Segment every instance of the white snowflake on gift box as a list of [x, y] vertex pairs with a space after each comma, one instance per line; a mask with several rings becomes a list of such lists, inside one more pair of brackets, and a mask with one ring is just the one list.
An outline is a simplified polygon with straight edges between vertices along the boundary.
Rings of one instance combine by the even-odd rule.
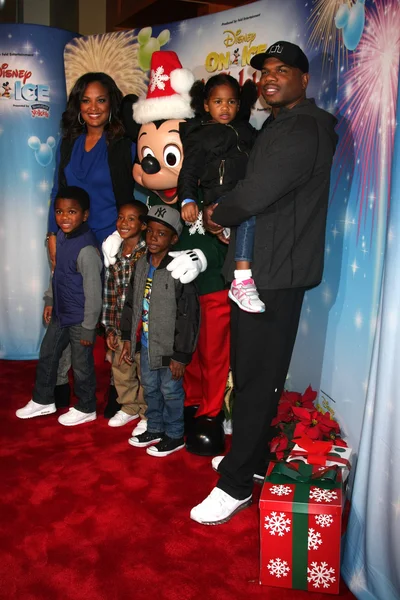
[[151, 70], [150, 87], [152, 93], [156, 88], [161, 90], [165, 90], [165, 84], [164, 82], [169, 80], [169, 76], [164, 73], [164, 69], [161, 65], [155, 70]]
[[278, 484], [280, 485], [273, 485], [270, 489], [271, 494], [277, 495], [280, 496], [285, 496], [290, 494], [291, 490], [291, 488], [282, 484]]
[[321, 534], [313, 529], [314, 528], [309, 528], [308, 533], [308, 550], [312, 549], [317, 551], [318, 547], [322, 544]]
[[274, 535], [277, 533], [279, 537], [284, 536], [284, 534], [290, 531], [291, 518], [286, 518], [286, 513], [282, 512], [279, 515], [277, 512], [273, 511], [270, 516], [266, 516], [264, 525], [265, 529], [269, 530], [270, 535]]
[[331, 515], [327, 515], [321, 514], [323, 515], [317, 515], [315, 516], [315, 520], [318, 525], [322, 527], [330, 527], [334, 520], [332, 516]]
[[317, 502], [332, 502], [333, 499], [337, 499], [338, 498], [337, 493], [336, 491], [332, 491], [323, 489], [317, 487], [313, 487], [310, 492], [310, 496], [309, 494], [310, 499], [314, 499]]
[[307, 568], [308, 574], [307, 580], [312, 583], [315, 588], [319, 588], [321, 585], [325, 588], [329, 588], [332, 583], [336, 581], [335, 575], [334, 577], [335, 569], [327, 566], [329, 565], [325, 562], [321, 562], [320, 564], [316, 562], [311, 562], [311, 568]]
[[282, 561], [279, 557], [275, 559], [270, 559], [269, 563], [268, 563], [267, 567], [270, 572], [270, 575], [273, 575], [278, 578], [282, 577], [286, 577], [291, 568], [288, 565], [287, 561], [283, 560]]

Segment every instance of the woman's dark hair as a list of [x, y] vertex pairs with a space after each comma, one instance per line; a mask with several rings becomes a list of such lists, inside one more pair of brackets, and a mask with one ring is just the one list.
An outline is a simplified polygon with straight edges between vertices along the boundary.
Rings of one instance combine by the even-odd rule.
[[205, 116], [206, 112], [204, 108], [204, 102], [208, 100], [213, 90], [219, 86], [226, 85], [230, 87], [240, 102], [239, 110], [236, 118], [249, 120], [251, 111], [257, 99], [257, 85], [251, 80], [247, 80], [241, 88], [236, 78], [224, 73], [210, 77], [205, 84], [202, 80], [195, 81], [190, 91], [191, 101], [191, 106], [197, 116]]
[[111, 121], [106, 123], [104, 129], [108, 142], [115, 138], [124, 136], [124, 128], [120, 116], [120, 110], [122, 99], [122, 94], [113, 79], [107, 74], [100, 72], [91, 72], [83, 75], [76, 81], [69, 95], [66, 109], [62, 116], [62, 136], [72, 140], [78, 137], [85, 129], [85, 124], [81, 124], [78, 119], [80, 112], [80, 105], [86, 89], [90, 83], [98, 82], [106, 88], [108, 92], [110, 100]]

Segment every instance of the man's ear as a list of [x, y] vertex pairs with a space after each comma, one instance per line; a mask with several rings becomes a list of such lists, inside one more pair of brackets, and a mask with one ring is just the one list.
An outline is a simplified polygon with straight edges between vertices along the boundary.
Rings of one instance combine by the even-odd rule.
[[305, 91], [306, 90], [308, 85], [309, 81], [310, 78], [309, 73], [303, 73], [302, 76], [302, 87]]
[[138, 100], [138, 96], [134, 94], [129, 94], [123, 98], [120, 109], [121, 115], [121, 119], [125, 129], [127, 135], [133, 142], [137, 141], [138, 136], [141, 125], [135, 122], [133, 118], [133, 106]]

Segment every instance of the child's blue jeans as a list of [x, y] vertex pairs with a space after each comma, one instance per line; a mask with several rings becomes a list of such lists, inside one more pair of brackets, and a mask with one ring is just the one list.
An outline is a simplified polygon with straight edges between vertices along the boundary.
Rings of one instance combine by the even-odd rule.
[[39, 359], [36, 372], [36, 379], [32, 397], [35, 402], [45, 405], [54, 403], [54, 390], [57, 380], [57, 372], [60, 359], [65, 348], [71, 343], [72, 363], [74, 378], [74, 390], [79, 402], [74, 407], [84, 413], [90, 413], [96, 411], [96, 383], [93, 354], [93, 345], [85, 346], [80, 344], [82, 329], [81, 325], [60, 328], [58, 319], [53, 316], [49, 324], [41, 345]]
[[237, 227], [236, 234], [235, 257], [235, 262], [240, 261], [248, 261], [252, 263], [253, 257], [255, 230], [256, 217], [254, 216], [243, 222]]
[[147, 404], [147, 409], [145, 415], [147, 418], [147, 431], [151, 433], [163, 432], [171, 438], [179, 438], [183, 437], [184, 431], [184, 401], [183, 378], [176, 380], [172, 379], [172, 374], [169, 367], [163, 367], [159, 369], [150, 369], [148, 353], [148, 348], [142, 345], [141, 352], [140, 366], [141, 372], [141, 381], [144, 393], [144, 398]]

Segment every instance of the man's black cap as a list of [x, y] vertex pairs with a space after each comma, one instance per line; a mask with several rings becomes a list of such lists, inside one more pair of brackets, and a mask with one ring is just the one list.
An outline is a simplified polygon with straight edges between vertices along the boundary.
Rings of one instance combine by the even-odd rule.
[[265, 60], [269, 58], [276, 58], [288, 65], [299, 69], [304, 73], [309, 73], [309, 62], [306, 56], [299, 46], [286, 41], [278, 41], [269, 47], [266, 52], [258, 54], [251, 58], [250, 65], [255, 69], [262, 70]]

